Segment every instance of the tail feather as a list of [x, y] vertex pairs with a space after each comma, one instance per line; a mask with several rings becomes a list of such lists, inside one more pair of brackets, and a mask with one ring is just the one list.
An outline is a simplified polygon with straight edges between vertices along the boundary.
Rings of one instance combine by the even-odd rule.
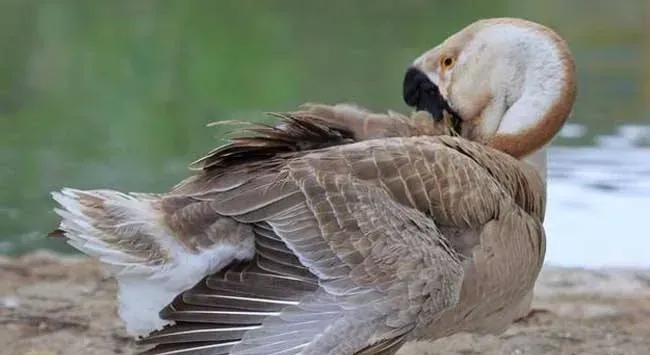
[[62, 219], [59, 229], [64, 231], [69, 243], [77, 249], [91, 256], [99, 258], [103, 263], [117, 267], [123, 271], [136, 272], [134, 271], [154, 272], [157, 265], [163, 264], [168, 261], [169, 255], [162, 247], [159, 239], [166, 233], [160, 225], [160, 218], [151, 200], [144, 200], [115, 191], [101, 190], [91, 190], [85, 191], [66, 188], [58, 192], [53, 192], [52, 197], [61, 205], [54, 210]]
[[[188, 240], [192, 240], [193, 235], [178, 235], [165, 221], [170, 212], [162, 206], [163, 196], [151, 194], [127, 194], [110, 190], [81, 190], [65, 188], [51, 194], [61, 207], [54, 209], [61, 218], [60, 227], [52, 235], [65, 237], [70, 245], [87, 255], [98, 258], [116, 277], [118, 284], [118, 311], [129, 333], [133, 335], [143, 335], [171, 323], [160, 318], [159, 312], [173, 300], [175, 296], [193, 286], [207, 275], [219, 270], [234, 260], [250, 259], [254, 252], [254, 240], [252, 229], [235, 225], [229, 233], [236, 234], [236, 239], [230, 234], [227, 239], [214, 236], [214, 244], [198, 248], [188, 247]], [[228, 217], [210, 216], [209, 221]], [[206, 225], [204, 231], [211, 231], [211, 225]]]

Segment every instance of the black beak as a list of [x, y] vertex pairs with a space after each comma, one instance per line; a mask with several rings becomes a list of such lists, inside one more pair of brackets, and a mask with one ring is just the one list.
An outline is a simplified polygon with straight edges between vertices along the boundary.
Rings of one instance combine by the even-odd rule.
[[433, 116], [434, 120], [439, 121], [443, 119], [443, 112], [447, 111], [452, 117], [454, 129], [459, 134], [462, 121], [458, 114], [452, 109], [440, 93], [439, 88], [420, 70], [414, 67], [409, 67], [405, 74], [403, 85], [403, 99], [407, 105], [414, 108], [419, 111], [427, 111]]

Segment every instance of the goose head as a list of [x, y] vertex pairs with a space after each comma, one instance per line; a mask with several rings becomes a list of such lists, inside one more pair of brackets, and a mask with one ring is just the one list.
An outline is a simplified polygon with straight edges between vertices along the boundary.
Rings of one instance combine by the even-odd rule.
[[566, 42], [554, 31], [542, 25], [521, 19], [505, 18], [478, 20], [454, 34], [413, 61], [404, 78], [404, 101], [415, 109], [428, 111], [437, 121], [445, 115], [451, 116], [456, 131], [463, 137], [484, 143], [519, 159], [525, 160], [544, 148], [561, 128], [570, 114], [576, 95], [576, 85], [574, 61]]

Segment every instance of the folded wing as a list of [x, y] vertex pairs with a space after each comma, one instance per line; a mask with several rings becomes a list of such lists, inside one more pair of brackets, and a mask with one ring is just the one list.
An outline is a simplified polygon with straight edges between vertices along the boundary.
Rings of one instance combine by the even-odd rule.
[[[205, 172], [179, 186], [177, 192], [210, 203], [211, 209], [238, 222], [254, 226], [257, 253], [253, 261], [234, 265], [205, 279], [195, 287], [185, 292], [161, 313], [165, 319], [174, 320], [176, 324], [142, 339], [142, 344], [160, 344], [147, 354], [198, 354], [207, 349], [213, 354], [277, 354], [324, 353], [336, 354], [389, 352], [397, 348], [412, 329], [430, 322], [457, 303], [464, 272], [464, 258], [440, 232], [438, 227], [481, 228], [498, 216], [504, 204], [517, 206], [517, 196], [498, 182], [499, 168], [485, 169], [471, 150], [452, 138], [413, 137], [371, 140], [242, 165], [242, 170], [222, 163], [235, 152], [244, 158], [245, 147], [213, 153], [209, 159], [203, 161]], [[245, 176], [251, 177], [239, 184], [219, 184], [236, 176]], [[514, 184], [524, 184], [524, 176]], [[229, 188], [209, 188], [222, 185]]]

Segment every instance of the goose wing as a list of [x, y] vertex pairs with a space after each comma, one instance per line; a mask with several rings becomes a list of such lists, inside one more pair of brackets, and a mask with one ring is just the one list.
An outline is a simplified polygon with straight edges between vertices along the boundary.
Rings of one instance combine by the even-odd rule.
[[166, 319], [176, 321], [174, 325], [140, 340], [144, 344], [159, 344], [146, 354], [315, 354], [387, 353], [396, 350], [411, 330], [431, 323], [446, 310], [457, 304], [466, 266], [465, 259], [441, 233], [439, 226], [459, 228], [481, 228], [498, 216], [504, 204], [517, 205], [518, 191], [511, 191], [500, 184], [494, 171], [487, 170], [457, 139], [428, 137], [398, 138], [364, 141], [246, 165], [245, 174], [236, 168], [220, 169], [218, 154], [205, 162], [206, 172], [182, 184], [178, 190], [190, 198], [207, 202], [215, 213], [255, 227], [256, 255], [252, 261], [233, 265], [209, 277], [181, 295], [160, 314]]

